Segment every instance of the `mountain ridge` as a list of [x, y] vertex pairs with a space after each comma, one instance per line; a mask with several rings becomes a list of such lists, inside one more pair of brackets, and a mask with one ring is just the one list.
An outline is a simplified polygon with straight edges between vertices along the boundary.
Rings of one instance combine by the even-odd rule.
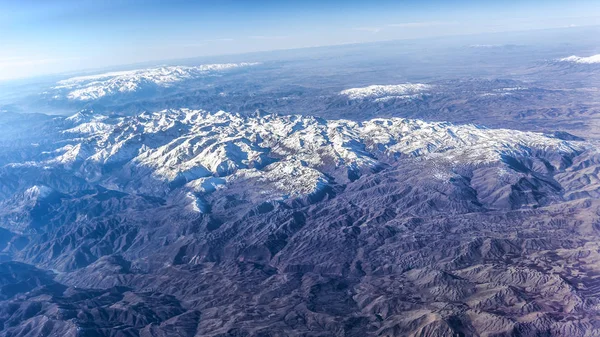
[[57, 334], [162, 336], [185, 330], [185, 335], [227, 336], [296, 333], [330, 335], [340, 331], [350, 336], [423, 334], [427, 336], [494, 331], [499, 335], [532, 331], [550, 331], [557, 336], [574, 330], [579, 337], [598, 330], [594, 300], [594, 279], [582, 278], [577, 272], [557, 274], [549, 265], [546, 251], [569, 270], [585, 270], [589, 265], [577, 265], [569, 256], [595, 253], [582, 240], [592, 229], [600, 206], [593, 198], [600, 194], [600, 157], [594, 143], [561, 133], [547, 134], [397, 118], [354, 121], [257, 113], [248, 115], [185, 109], [125, 116], [101, 115], [88, 110], [69, 117], [55, 117], [41, 130], [47, 141], [34, 144], [23, 156], [8, 155], [0, 171], [0, 193], [2, 229], [7, 242], [0, 242], [3, 259], [13, 260], [9, 266], [0, 262], [0, 286], [15, 289], [0, 304], [0, 320], [6, 333], [26, 336], [32, 324]]

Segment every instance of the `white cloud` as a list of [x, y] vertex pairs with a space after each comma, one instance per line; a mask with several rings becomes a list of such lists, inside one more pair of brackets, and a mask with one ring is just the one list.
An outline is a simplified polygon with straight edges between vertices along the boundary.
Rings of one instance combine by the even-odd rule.
[[212, 42], [230, 42], [235, 40], [232, 38], [218, 38], [216, 39], [211, 39], [205, 40], [203, 41], [209, 43]]
[[6, 58], [0, 58], [0, 63], [8, 62], [11, 61], [20, 60], [23, 58], [19, 57], [10, 57]]
[[353, 30], [358, 31], [363, 31], [373, 33], [377, 33], [381, 31], [383, 29], [379, 27], [355, 27], [357, 28], [353, 28]]
[[181, 47], [190, 48], [197, 47], [201, 47], [207, 45], [204, 43], [191, 43], [189, 44], [185, 44], [181, 45]]
[[17, 67], [30, 66], [41, 65], [46, 64], [59, 63], [67, 61], [78, 60], [78, 58], [64, 58], [62, 59], [58, 58], [36, 59], [31, 59], [15, 57], [0, 59], [0, 68]]
[[396, 28], [415, 28], [430, 27], [435, 26], [450, 25], [456, 24], [458, 23], [454, 22], [432, 21], [428, 21], [430, 22], [416, 22], [400, 23], [390, 24], [386, 25], [389, 27]]
[[255, 36], [249, 36], [250, 39], [259, 40], [280, 40], [286, 39], [290, 38], [287, 36], [271, 36], [257, 35]]
[[190, 48], [197, 47], [202, 47], [212, 43], [218, 43], [234, 41], [234, 39], [228, 38], [220, 38], [216, 39], [209, 39], [200, 41], [196, 43], [194, 42], [189, 43], [180, 45], [182, 47]]

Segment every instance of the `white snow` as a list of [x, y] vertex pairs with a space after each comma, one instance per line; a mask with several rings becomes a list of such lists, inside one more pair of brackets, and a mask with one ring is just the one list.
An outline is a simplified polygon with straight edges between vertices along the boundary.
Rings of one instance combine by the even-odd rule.
[[600, 63], [600, 54], [596, 54], [588, 57], [581, 57], [573, 55], [568, 57], [562, 58], [558, 61], [564, 62], [568, 62], [582, 64], [596, 64]]
[[[237, 68], [257, 65], [259, 63], [229, 63], [227, 64], [210, 64], [191, 67], [183, 66], [168, 66], [153, 68], [114, 72], [95, 75], [75, 77], [59, 81], [53, 89], [62, 92], [67, 99], [83, 101], [96, 100], [103, 97], [123, 93], [135, 92], [142, 89], [154, 86], [159, 87], [168, 87], [177, 82], [205, 76], [211, 73], [223, 71]], [[58, 98], [64, 97], [62, 95], [54, 95]]]
[[36, 200], [45, 198], [49, 196], [53, 191], [52, 189], [46, 186], [42, 185], [34, 185], [28, 189], [24, 192], [24, 196], [26, 200]]
[[[483, 165], [502, 161], [502, 155], [530, 155], [534, 153], [571, 153], [582, 150], [586, 143], [560, 140], [538, 133], [501, 129], [488, 129], [473, 125], [464, 125], [399, 118], [378, 118], [363, 122], [344, 120], [330, 120], [300, 115], [247, 117], [222, 111], [214, 113], [198, 110], [179, 109], [140, 114], [132, 117], [82, 119], [80, 124], [72, 125], [55, 150], [47, 153], [52, 158], [37, 165], [71, 167], [75, 163], [81, 163], [81, 175], [90, 179], [102, 179], [102, 166], [118, 163], [120, 174], [111, 173], [106, 179], [116, 176], [126, 177], [131, 192], [161, 193], [166, 190], [158, 183], [184, 182], [179, 186], [196, 194], [209, 194], [240, 182], [252, 180], [254, 186], [273, 198], [288, 198], [315, 193], [331, 182], [329, 176], [342, 183], [348, 176], [348, 172], [368, 172], [384, 163], [407, 157], [459, 165]], [[434, 178], [447, 179], [445, 173], [441, 170]]]
[[381, 100], [382, 99], [405, 98], [414, 98], [415, 95], [431, 89], [432, 85], [422, 84], [418, 84], [404, 83], [406, 84], [390, 85], [373, 85], [365, 87], [347, 89], [340, 92], [340, 94], [346, 96], [352, 100], [377, 99]]

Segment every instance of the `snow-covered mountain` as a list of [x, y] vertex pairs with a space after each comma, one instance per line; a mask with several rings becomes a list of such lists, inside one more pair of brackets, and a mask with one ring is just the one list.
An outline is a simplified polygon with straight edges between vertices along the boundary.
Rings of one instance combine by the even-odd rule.
[[69, 100], [82, 101], [87, 101], [96, 100], [104, 97], [111, 96], [121, 93], [131, 93], [152, 88], [166, 88], [171, 86], [178, 82], [194, 79], [229, 70], [257, 65], [257, 63], [229, 63], [225, 64], [209, 64], [191, 67], [185, 66], [170, 66], [106, 73], [94, 75], [69, 78], [58, 82], [50, 91], [56, 99], [65, 98]]
[[600, 62], [600, 54], [596, 54], [598, 55], [594, 55], [586, 57], [582, 57], [574, 55], [568, 57], [562, 58], [558, 61], [565, 62], [581, 64], [599, 64]]
[[500, 129], [489, 129], [473, 125], [457, 125], [399, 118], [369, 120], [364, 122], [344, 120], [332, 120], [296, 115], [289, 116], [263, 115], [244, 116], [221, 111], [214, 113], [198, 110], [181, 109], [142, 114], [129, 117], [110, 117], [84, 112], [64, 119], [59, 139], [39, 155], [38, 160], [9, 164], [14, 166], [45, 167], [58, 167], [73, 171], [80, 177], [91, 183], [98, 183], [115, 190], [163, 197], [176, 187], [204, 195], [226, 187], [243, 183], [253, 186], [266, 199], [290, 198], [314, 194], [333, 184], [343, 184], [354, 180], [365, 173], [377, 171], [400, 160], [428, 160], [441, 164], [431, 166], [438, 171], [430, 173], [434, 177], [449, 177], [459, 168], [501, 164], [509, 167], [508, 157], [542, 157], [550, 165], [561, 167], [562, 156], [570, 156], [586, 148], [586, 142], [568, 141], [537, 133]]
[[[556, 303], [555, 296], [569, 300], [559, 308], [597, 317], [598, 308], [573, 309], [573, 305], [594, 297], [575, 290], [572, 283], [530, 264], [532, 260], [521, 257], [526, 251], [535, 263], [553, 263], [538, 251], [553, 250], [565, 255], [565, 264], [580, 253], [579, 239], [594, 230], [598, 213], [591, 200], [600, 197], [600, 157], [594, 144], [565, 133], [547, 134], [400, 118], [377, 118], [359, 122], [297, 115], [243, 114], [176, 109], [133, 115], [102, 115], [90, 110], [46, 121], [47, 126], [28, 130], [37, 143], [13, 149], [4, 145], [3, 164], [0, 168], [0, 253], [25, 264], [0, 264], [1, 270], [24, 293], [16, 297], [4, 287], [0, 295], [0, 318], [20, 322], [9, 330], [26, 329], [30, 318], [73, 323], [70, 332], [82, 328], [100, 332], [108, 326], [117, 331], [136, 323], [136, 329], [156, 329], [150, 309], [181, 308], [164, 315], [166, 336], [175, 328], [191, 327], [192, 334], [214, 335], [212, 323], [200, 328], [187, 322], [220, 307], [238, 313], [237, 304], [252, 289], [267, 313], [260, 325], [284, 324], [295, 307], [309, 314], [319, 311], [326, 318], [360, 312], [374, 323], [398, 318], [402, 325], [418, 331], [422, 324], [421, 316], [439, 312], [438, 304], [479, 314], [488, 307], [517, 308], [510, 316], [521, 317], [524, 303]], [[395, 309], [403, 315], [387, 315], [399, 295], [386, 293], [390, 289], [408, 289], [407, 306]], [[437, 306], [428, 307], [412, 302], [416, 290]], [[39, 296], [52, 293], [59, 289], [47, 306], [38, 306]], [[555, 309], [532, 305], [528, 310], [537, 316]], [[82, 314], [60, 311], [66, 301], [73, 304]], [[49, 280], [42, 271], [29, 269], [28, 264], [55, 271]], [[535, 329], [542, 330], [555, 321], [535, 321]], [[427, 336], [444, 336], [448, 330], [444, 325]], [[516, 323], [507, 319], [500, 328], [510, 332]], [[577, 321], [577, 331], [586, 331], [586, 318]], [[561, 322], [559, 335], [569, 335], [570, 327]], [[269, 310], [275, 295], [283, 309]], [[446, 324], [444, 319], [433, 315], [430, 324]], [[592, 287], [596, 281], [584, 279], [581, 284]], [[6, 309], [13, 304], [32, 311]], [[29, 291], [39, 285], [48, 285], [38, 292]], [[159, 297], [137, 299], [152, 293]], [[218, 310], [214, 316], [227, 321]], [[89, 317], [90, 325], [78, 317]]]
[[409, 83], [404, 84], [390, 85], [373, 85], [365, 87], [347, 89], [340, 92], [340, 95], [346, 96], [351, 100], [356, 100], [373, 99], [379, 101], [384, 101], [392, 99], [408, 99], [417, 97], [422, 93], [431, 89], [431, 85], [416, 83], [417, 84]]
[[59, 83], [55, 77], [0, 84], [0, 268], [0, 337], [9, 336], [365, 336], [600, 336], [600, 146], [598, 64], [588, 51], [595, 47], [589, 28], [565, 30], [563, 45], [548, 43], [551, 31], [537, 32], [514, 46], [516, 36], [479, 36], [432, 44], [430, 40], [368, 44], [227, 57], [220, 63], [262, 60], [262, 65], [243, 64], [196, 67], [164, 67], [73, 78]]

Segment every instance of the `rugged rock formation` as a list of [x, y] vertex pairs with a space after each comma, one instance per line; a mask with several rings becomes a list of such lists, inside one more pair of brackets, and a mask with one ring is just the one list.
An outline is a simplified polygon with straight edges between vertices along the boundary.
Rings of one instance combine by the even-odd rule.
[[170, 110], [131, 116], [101, 116], [87, 110], [69, 118], [54, 118], [43, 125], [44, 138], [32, 130], [30, 138], [46, 140], [4, 151], [0, 179], [0, 262], [0, 335], [7, 336], [369, 336], [592, 336], [600, 334], [598, 272], [599, 248], [593, 239], [600, 229], [599, 175], [600, 159], [595, 144], [567, 134], [546, 134], [404, 119], [377, 119], [361, 122], [298, 116], [244, 115], [188, 110]]

